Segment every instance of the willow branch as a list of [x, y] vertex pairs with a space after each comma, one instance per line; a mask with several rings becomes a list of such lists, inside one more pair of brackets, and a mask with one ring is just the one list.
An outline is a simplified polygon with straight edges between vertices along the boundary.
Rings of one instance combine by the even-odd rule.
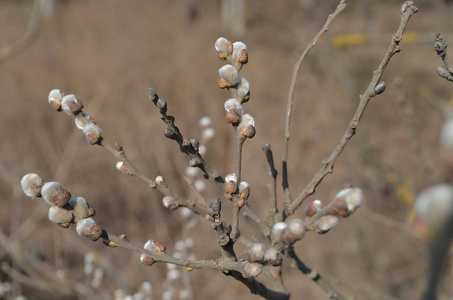
[[378, 68], [374, 72], [371, 80], [364, 94], [360, 96], [360, 101], [357, 109], [351, 121], [339, 143], [329, 156], [323, 160], [321, 168], [317, 171], [309, 184], [305, 188], [284, 212], [276, 216], [278, 218], [285, 219], [287, 216], [292, 215], [308, 196], [314, 193], [316, 188], [321, 182], [326, 175], [333, 172], [333, 166], [349, 141], [355, 134], [360, 120], [366, 107], [372, 98], [383, 92], [384, 86], [382, 82], [378, 87], [378, 83], [382, 76], [390, 60], [396, 53], [400, 52], [399, 44], [402, 39], [402, 35], [411, 16], [419, 10], [417, 8], [412, 1], [406, 1], [403, 5], [401, 11], [401, 19], [398, 30], [393, 36], [392, 40], [386, 53]]
[[267, 185], [269, 192], [269, 208], [268, 215], [266, 219], [269, 224], [273, 224], [273, 219], [274, 215], [278, 212], [277, 204], [276, 187], [276, 180], [278, 172], [275, 168], [274, 163], [273, 154], [271, 149], [270, 144], [262, 145], [262, 150], [264, 151], [268, 165], [268, 169], [270, 178], [269, 182]]
[[288, 160], [289, 143], [290, 133], [290, 122], [293, 104], [294, 90], [298, 72], [301, 64], [303, 60], [307, 54], [316, 44], [318, 40], [328, 29], [331, 23], [336, 16], [346, 8], [346, 0], [341, 0], [339, 4], [333, 13], [329, 15], [326, 22], [322, 28], [311, 42], [307, 46], [303, 52], [294, 66], [291, 80], [288, 98], [287, 103], [287, 109], [285, 125], [284, 138], [284, 149], [282, 161], [282, 184], [284, 191], [284, 200], [285, 208], [289, 207], [292, 201], [291, 193], [289, 188], [287, 168]]

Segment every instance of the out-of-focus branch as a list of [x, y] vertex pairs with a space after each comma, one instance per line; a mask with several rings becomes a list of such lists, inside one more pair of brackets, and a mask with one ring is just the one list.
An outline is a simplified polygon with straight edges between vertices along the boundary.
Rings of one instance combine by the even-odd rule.
[[35, 42], [39, 34], [40, 27], [42, 23], [43, 17], [40, 7], [40, 0], [35, 0], [33, 6], [26, 34], [15, 43], [4, 48], [0, 49], [0, 64], [8, 59], [13, 57], [28, 47]]
[[327, 31], [330, 24], [336, 16], [346, 8], [346, 0], [341, 0], [335, 11], [329, 15], [326, 22], [322, 28], [311, 42], [307, 46], [303, 52], [294, 66], [292, 76], [289, 92], [287, 103], [287, 110], [285, 122], [284, 141], [284, 149], [282, 161], [282, 184], [284, 191], [284, 197], [285, 211], [290, 207], [292, 200], [291, 193], [289, 187], [287, 170], [288, 160], [289, 143], [290, 133], [290, 122], [292, 110], [294, 94], [294, 90], [297, 77], [298, 71], [303, 60], [309, 51], [313, 48], [320, 37]]
[[453, 65], [448, 58], [446, 48], [447, 50], [447, 43], [439, 32], [437, 32], [436, 35], [435, 43], [434, 44], [434, 48], [437, 54], [442, 60], [444, 64], [445, 67], [441, 66], [438, 69], [438, 74], [449, 81], [453, 81]]
[[379, 82], [391, 58], [401, 50], [399, 44], [402, 39], [402, 35], [411, 16], [419, 10], [417, 8], [412, 1], [406, 1], [401, 8], [401, 19], [399, 27], [393, 37], [389, 47], [379, 67], [373, 72], [373, 76], [364, 94], [360, 96], [360, 101], [357, 109], [349, 125], [339, 143], [332, 152], [329, 157], [325, 158], [322, 162], [322, 166], [315, 174], [311, 181], [291, 204], [284, 214], [277, 215], [276, 219], [283, 219], [288, 216], [293, 214], [308, 196], [314, 193], [316, 188], [321, 182], [326, 175], [333, 172], [333, 166], [340, 155], [351, 138], [354, 136], [360, 120], [366, 107], [372, 98], [384, 91], [385, 87], [385, 83]]

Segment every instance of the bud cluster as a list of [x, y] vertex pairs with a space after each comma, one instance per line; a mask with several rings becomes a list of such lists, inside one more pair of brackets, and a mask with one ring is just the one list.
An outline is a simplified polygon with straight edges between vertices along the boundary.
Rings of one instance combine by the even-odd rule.
[[31, 173], [24, 175], [21, 181], [21, 186], [24, 193], [31, 198], [37, 197], [41, 197], [51, 206], [48, 213], [49, 220], [64, 228], [68, 228], [72, 224], [76, 223], [76, 230], [79, 235], [84, 236], [94, 241], [98, 240], [102, 235], [102, 228], [98, 225], [96, 223], [92, 217], [95, 215], [95, 211], [86, 201], [83, 197], [78, 197], [71, 199], [71, 193], [62, 187], [60, 183], [54, 181], [50, 182], [45, 182], [36, 174]]
[[71, 94], [65, 95], [62, 91], [58, 89], [54, 89], [49, 93], [48, 100], [50, 105], [57, 111], [63, 111], [70, 115], [74, 116], [75, 123], [78, 128], [83, 131], [85, 135], [88, 142], [93, 145], [101, 143], [102, 137], [102, 131], [100, 128], [88, 114], [82, 111], [84, 105], [75, 95]]
[[215, 46], [219, 59], [227, 62], [227, 64], [221, 67], [219, 71], [218, 83], [220, 88], [226, 88], [230, 91], [232, 98], [227, 100], [224, 104], [225, 110], [225, 115], [227, 122], [238, 128], [240, 136], [244, 139], [251, 138], [255, 135], [255, 122], [252, 116], [248, 114], [244, 114], [242, 104], [249, 101], [250, 97], [250, 89], [249, 82], [244, 78], [239, 76], [239, 72], [244, 64], [246, 64], [248, 60], [247, 46], [242, 42], [237, 42], [233, 43], [225, 38], [221, 37], [215, 42]]
[[272, 228], [270, 237], [272, 242], [275, 243], [281, 242], [286, 245], [293, 245], [296, 241], [301, 240], [305, 236], [306, 230], [304, 221], [300, 219], [292, 219], [286, 223], [284, 222], [278, 222], [274, 224]]

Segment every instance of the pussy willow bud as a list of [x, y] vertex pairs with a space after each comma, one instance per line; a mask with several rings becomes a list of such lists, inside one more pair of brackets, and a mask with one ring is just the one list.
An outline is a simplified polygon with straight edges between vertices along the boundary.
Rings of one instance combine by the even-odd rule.
[[194, 182], [194, 187], [196, 191], [200, 193], [205, 191], [206, 189], [206, 184], [204, 180], [200, 179], [199, 179]]
[[48, 217], [51, 221], [64, 228], [68, 228], [70, 225], [73, 219], [73, 215], [71, 211], [70, 211], [56, 206], [52, 206], [49, 210]]
[[232, 45], [230, 41], [225, 38], [221, 37], [217, 39], [215, 43], [215, 48], [218, 54], [218, 58], [222, 60], [225, 60], [228, 56], [228, 55], [231, 50], [231, 48], [229, 52], [229, 47], [232, 47]]
[[260, 243], [254, 243], [247, 251], [246, 253], [246, 257], [247, 261], [252, 262], [261, 262], [264, 260], [264, 256], [266, 251], [266, 248], [264, 244]]
[[92, 218], [86, 218], [81, 220], [80, 219], [77, 223], [76, 228], [78, 235], [87, 237], [88, 238], [93, 241], [95, 241], [99, 239], [102, 235], [102, 228], [98, 225], [96, 223]]
[[363, 191], [359, 188], [348, 188], [339, 192], [336, 196], [333, 205], [333, 213], [341, 217], [346, 217], [355, 212], [356, 209], [363, 203], [364, 197]]
[[281, 237], [283, 232], [287, 226], [287, 224], [283, 222], [278, 222], [274, 224], [272, 228], [270, 237], [272, 242], [275, 243], [280, 241]]
[[236, 194], [237, 192], [238, 187], [237, 186], [237, 178], [235, 174], [233, 173], [231, 174], [227, 174], [229, 175], [225, 176], [225, 193], [229, 194], [230, 195]]
[[165, 245], [157, 241], [151, 240], [149, 240], [145, 243], [144, 248], [147, 250], [152, 251], [150, 252], [160, 253], [164, 252], [166, 249]]
[[154, 258], [152, 258], [152, 257], [145, 254], [141, 254], [140, 261], [146, 266], [152, 266], [155, 262]]
[[63, 91], [62, 91], [58, 89], [55, 89], [51, 91], [48, 96], [48, 101], [51, 106], [57, 111], [61, 111], [62, 109], [61, 107], [62, 103], [62, 99], [64, 95]]
[[186, 176], [193, 180], [193, 179], [197, 178], [196, 177], [199, 173], [200, 172], [198, 168], [194, 167], [190, 167], [190, 166], [186, 168], [185, 172]]
[[445, 78], [446, 78], [450, 75], [448, 71], [444, 66], [439, 66], [437, 70], [440, 77]]
[[61, 107], [63, 111], [64, 111], [69, 115], [76, 115], [82, 111], [83, 107], [83, 103], [79, 100], [77, 99], [75, 95], [71, 94], [67, 95], [65, 95], [62, 99]]
[[282, 257], [281, 255], [276, 248], [272, 247], [271, 247], [267, 249], [264, 256], [264, 260], [267, 261], [268, 264], [272, 266], [280, 266], [282, 262]]
[[236, 200], [236, 206], [240, 208], [242, 208], [245, 204], [246, 203], [244, 199], [240, 198]]
[[250, 88], [249, 83], [245, 78], [241, 77], [239, 77], [238, 80], [237, 88], [238, 98], [241, 102], [242, 103], [248, 102], [250, 98]]
[[237, 99], [233, 98], [227, 100], [224, 104], [224, 106], [226, 114], [225, 116], [228, 123], [235, 125], [237, 125], [240, 121], [243, 114], [243, 109], [241, 104]]
[[77, 197], [70, 200], [69, 204], [74, 211], [76, 215], [79, 219], [87, 218], [91, 217], [95, 215], [95, 212], [93, 208], [86, 202], [85, 198], [81, 197]]
[[308, 217], [310, 217], [314, 215], [320, 210], [321, 210], [322, 206], [322, 202], [319, 200], [314, 200], [313, 202], [309, 203], [305, 209], [305, 215]]
[[173, 210], [177, 209], [179, 205], [177, 201], [173, 198], [175, 197], [168, 196], [164, 196], [162, 200], [162, 202], [165, 208], [167, 208], [171, 210]]
[[70, 192], [62, 188], [60, 184], [58, 182], [52, 181], [54, 182], [48, 182], [44, 184], [41, 190], [41, 192], [42, 196], [47, 203], [51, 205], [55, 205], [59, 207], [64, 207], [70, 201], [71, 197], [71, 196]]
[[171, 139], [175, 139], [176, 137], [176, 133], [171, 129], [167, 127], [168, 128], [165, 128], [164, 132], [164, 136], [167, 138]]
[[32, 198], [37, 197], [41, 197], [41, 189], [43, 185], [43, 181], [42, 180], [37, 174], [33, 173], [29, 173], [29, 174], [24, 175], [21, 180], [21, 186], [23, 191], [27, 196]]
[[157, 176], [155, 180], [156, 184], [164, 188], [168, 188], [168, 186], [163, 177], [159, 175], [160, 176]]
[[239, 186], [239, 194], [240, 198], [245, 200], [246, 201], [248, 200], [250, 193], [250, 186], [247, 182], [243, 181], [242, 181]]
[[258, 263], [246, 263], [242, 271], [242, 274], [244, 278], [254, 278], [258, 276], [262, 271], [262, 265]]
[[228, 64], [221, 67], [218, 72], [219, 72], [219, 86], [222, 88], [228, 88], [234, 86], [238, 81], [238, 73], [237, 69], [233, 66], [229, 64]]
[[90, 116], [86, 113], [82, 111], [81, 113], [77, 114], [74, 119], [76, 127], [81, 130], [83, 130], [83, 129], [87, 123], [92, 123], [94, 122]]
[[131, 171], [130, 170], [126, 164], [123, 163], [125, 162], [120, 161], [116, 163], [116, 166], [117, 170], [118, 170], [123, 173], [129, 175], [131, 175]]
[[254, 118], [250, 115], [248, 114], [244, 114], [241, 119], [240, 124], [239, 122], [238, 128], [240, 135], [244, 138], [253, 138], [256, 132], [255, 127], [255, 122]]
[[233, 44], [233, 49], [232, 58], [237, 62], [241, 63], [242, 64], [246, 64], [248, 61], [247, 45], [242, 42], [236, 42], [234, 43]]
[[300, 219], [291, 219], [287, 224], [287, 226], [283, 232], [281, 238], [282, 242], [288, 245], [292, 245], [293, 244], [297, 241], [303, 238], [305, 235], [306, 230], [305, 229], [305, 223]]
[[320, 218], [314, 225], [317, 232], [321, 234], [327, 233], [329, 230], [335, 227], [339, 224], [339, 217], [332, 215], [328, 215]]
[[102, 131], [99, 126], [93, 123], [88, 123], [84, 126], [83, 131], [83, 132], [86, 136], [87, 141], [92, 145], [99, 144], [102, 138]]
[[384, 83], [383, 81], [381, 82], [374, 88], [374, 93], [375, 91], [376, 95], [378, 95], [384, 92], [386, 87], [385, 81]]

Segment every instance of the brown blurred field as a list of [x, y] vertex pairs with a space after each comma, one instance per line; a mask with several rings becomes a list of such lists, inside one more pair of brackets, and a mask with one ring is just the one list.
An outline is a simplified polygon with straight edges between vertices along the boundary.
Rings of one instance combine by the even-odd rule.
[[[47, 219], [47, 205], [40, 199], [29, 199], [20, 190], [20, 177], [29, 172], [38, 173], [45, 181], [57, 180], [75, 196], [83, 196], [97, 211], [96, 222], [115, 234], [127, 233], [130, 240], [142, 246], [149, 238], [163, 242], [171, 254], [176, 242], [187, 237], [194, 238], [193, 254], [200, 259], [216, 258], [219, 254], [215, 236], [207, 222], [199, 217], [195, 229], [182, 230], [183, 221], [178, 211], [170, 212], [162, 207], [160, 195], [137, 179], [125, 176], [115, 169], [115, 159], [100, 147], [89, 145], [70, 117], [63, 113], [57, 113], [46, 103], [49, 90], [56, 88], [75, 94], [103, 130], [106, 139], [124, 146], [127, 156], [151, 178], [161, 174], [178, 194], [189, 197], [191, 193], [182, 176], [188, 163], [176, 144], [162, 136], [164, 127], [153, 104], [147, 99], [146, 90], [150, 86], [168, 101], [169, 113], [176, 117], [176, 123], [186, 137], [200, 137], [198, 120], [205, 115], [212, 117], [217, 135], [207, 146], [206, 160], [223, 175], [234, 171], [232, 130], [224, 120], [223, 102], [229, 97], [228, 92], [217, 87], [217, 71], [220, 66], [213, 45], [219, 35], [248, 44], [249, 62], [240, 73], [251, 83], [251, 100], [244, 109], [256, 119], [257, 134], [244, 147], [243, 178], [251, 183], [252, 195], [248, 203], [264, 216], [267, 210], [267, 164], [260, 145], [271, 143], [277, 167], [281, 170], [284, 118], [291, 72], [298, 55], [319, 30], [338, 1], [300, 1], [246, 1], [246, 30], [243, 36], [235, 36], [220, 22], [220, 1], [62, 1], [56, 1], [53, 14], [44, 20], [37, 42], [0, 65], [0, 228], [7, 241], [0, 249], [0, 260], [3, 264], [0, 281], [13, 281], [5, 270], [23, 257], [35, 257], [41, 271], [51, 275], [62, 269], [68, 281], [82, 283], [93, 292], [110, 299], [119, 287], [132, 295], [144, 280], [153, 284], [153, 299], [161, 299], [167, 268], [161, 263], [149, 268], [140, 264], [138, 255], [122, 249], [111, 249], [78, 236], [73, 227], [63, 230]], [[295, 248], [302, 260], [322, 274], [342, 293], [354, 293], [357, 299], [417, 299], [422, 291], [427, 265], [425, 244], [410, 233], [410, 214], [414, 195], [431, 184], [452, 180], [438, 159], [438, 140], [443, 118], [438, 102], [448, 102], [452, 94], [453, 85], [437, 75], [437, 67], [442, 64], [433, 49], [434, 33], [440, 30], [453, 45], [451, 9], [436, 1], [416, 2], [420, 10], [410, 21], [408, 29], [420, 35], [417, 42], [402, 42], [402, 52], [393, 58], [383, 78], [387, 85], [386, 91], [370, 103], [355, 135], [337, 162], [333, 174], [326, 177], [310, 200], [319, 199], [328, 204], [345, 182], [364, 189], [367, 198], [364, 206], [326, 235], [309, 234]], [[348, 9], [337, 17], [323, 40], [309, 53], [300, 70], [295, 96], [290, 144], [289, 173], [293, 195], [300, 193], [342, 136], [371, 77], [380, 62], [399, 23], [401, 1], [348, 1]], [[191, 273], [196, 299], [257, 299], [240, 283], [216, 270], [196, 270]], [[0, 49], [14, 43], [25, 33], [32, 2], [2, 0], [0, 4]], [[37, 286], [17, 278], [13, 283], [15, 296], [22, 294], [28, 299], [85, 299], [73, 291], [62, 295], [54, 286], [67, 290], [56, 275], [40, 278], [53, 285]], [[307, 277], [284, 265], [284, 277], [293, 299], [326, 299], [321, 289]], [[102, 284], [97, 290], [83, 273], [84, 255], [90, 251], [97, 253], [95, 264], [105, 269]], [[351, 33], [369, 33], [372, 38], [367, 44], [338, 48], [329, 43], [333, 37]], [[440, 293], [444, 300], [453, 296], [451, 257]], [[263, 238], [241, 220], [243, 231], [253, 240], [264, 242]], [[403, 94], [412, 124], [408, 126], [397, 98]], [[209, 199], [223, 196], [215, 187], [209, 185], [203, 196]], [[190, 19], [189, 5], [196, 5], [196, 18]], [[173, 283], [177, 292], [184, 286], [183, 279]], [[230, 203], [223, 205], [228, 221]], [[399, 89], [395, 85], [396, 80], [403, 82]], [[414, 141], [421, 149], [415, 152]], [[18, 268], [20, 275], [28, 272]], [[304, 215], [302, 208], [296, 217]]]

